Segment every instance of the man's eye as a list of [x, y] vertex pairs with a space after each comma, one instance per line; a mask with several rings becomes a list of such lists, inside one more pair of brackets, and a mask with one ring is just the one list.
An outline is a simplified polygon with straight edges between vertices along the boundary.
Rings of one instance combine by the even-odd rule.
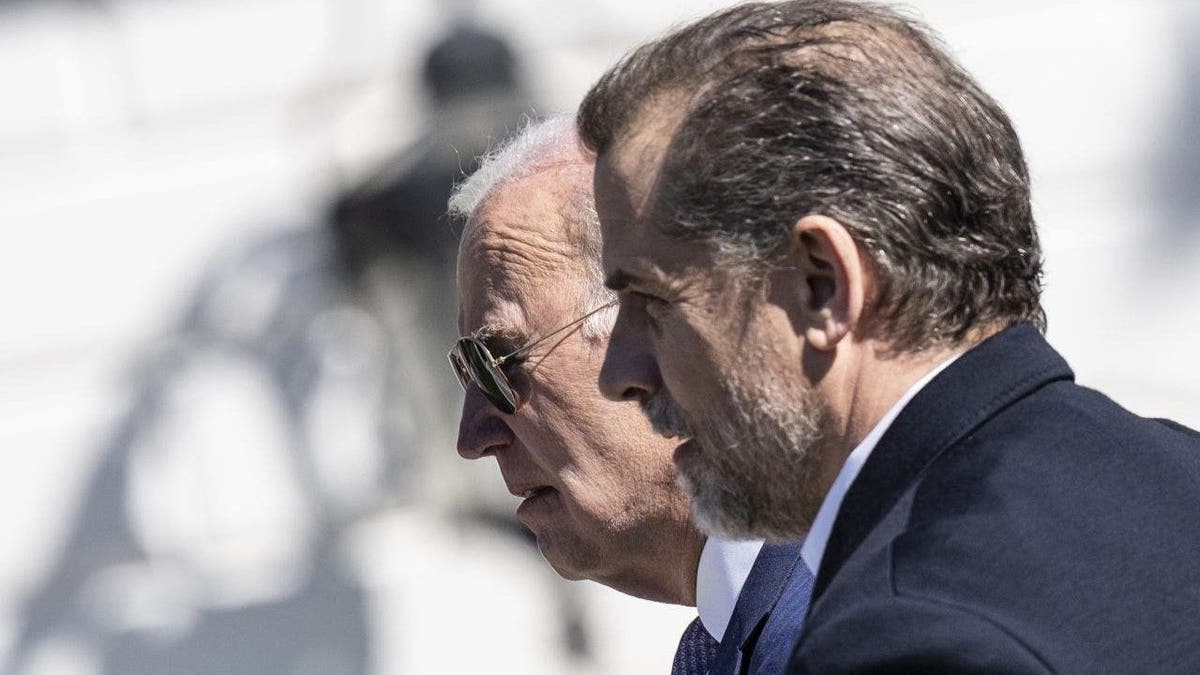
[[661, 312], [665, 310], [668, 304], [666, 300], [656, 296], [636, 291], [631, 294], [642, 303], [648, 314], [652, 317], [657, 317]]
[[525, 365], [529, 359], [529, 354], [522, 353], [521, 355], [510, 357], [501, 365], [501, 370], [507, 375], [512, 375], [518, 373]]

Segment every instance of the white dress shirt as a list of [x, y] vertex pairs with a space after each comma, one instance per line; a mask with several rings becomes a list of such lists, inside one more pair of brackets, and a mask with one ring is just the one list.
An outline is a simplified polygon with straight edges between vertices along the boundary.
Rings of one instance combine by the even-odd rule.
[[705, 544], [698, 564], [696, 596], [697, 610], [702, 623], [711, 636], [720, 641], [731, 619], [740, 592], [763, 545], [763, 541], [731, 541], [709, 537]]
[[801, 549], [801, 556], [809, 570], [816, 576], [837, 515], [845, 495], [882, 436], [909, 401], [938, 374], [958, 358], [958, 353], [934, 368], [910, 387], [885, 414], [847, 458], [834, 482], [825, 497]]

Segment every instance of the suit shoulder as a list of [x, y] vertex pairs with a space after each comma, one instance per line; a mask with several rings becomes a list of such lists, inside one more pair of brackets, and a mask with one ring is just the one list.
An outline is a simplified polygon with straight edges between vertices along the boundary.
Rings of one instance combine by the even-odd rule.
[[[1099, 393], [1068, 382], [1056, 382], [1001, 410], [939, 455], [918, 479], [912, 499], [913, 518], [920, 522], [924, 516], [943, 517], [948, 513], [971, 511], [991, 513], [1010, 521], [1012, 513], [995, 507], [1020, 508], [1023, 504], [1063, 501], [1067, 513], [1078, 510], [1085, 513], [1099, 501], [1125, 500], [1125, 509], [1171, 510], [1200, 504], [1200, 434], [1173, 422], [1140, 418]], [[1036, 522], [1049, 514], [1031, 514]]]
[[1036, 652], [1052, 655], [1055, 663], [1094, 665], [1108, 659], [1118, 664], [1130, 654], [1152, 661], [1167, 656], [1194, 664], [1200, 649], [1183, 645], [1200, 643], [1200, 570], [1193, 562], [1200, 540], [1200, 446], [1193, 436], [1127, 412], [1100, 394], [1069, 383], [1056, 383], [1006, 408], [940, 455], [902, 498], [903, 526], [893, 529], [887, 552], [889, 591], [896, 597], [918, 598], [947, 606], [961, 606], [1027, 641]]

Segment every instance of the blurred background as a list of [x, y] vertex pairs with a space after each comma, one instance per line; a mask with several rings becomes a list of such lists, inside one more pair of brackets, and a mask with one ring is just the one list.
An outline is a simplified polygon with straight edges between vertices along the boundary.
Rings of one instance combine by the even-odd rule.
[[[728, 3], [691, 0], [477, 0], [2, 0], [0, 4], [0, 675], [119, 674], [667, 673], [678, 636], [695, 611], [632, 600], [597, 585], [559, 581], [513, 517], [514, 506], [492, 462], [467, 464], [453, 452], [459, 396], [443, 355], [455, 333], [452, 265], [457, 229], [442, 216], [449, 187], [485, 149], [533, 115], [571, 110], [601, 71], [636, 42]], [[1013, 116], [1032, 164], [1036, 213], [1045, 248], [1049, 336], [1085, 382], [1143, 415], [1167, 416], [1200, 428], [1200, 37], [1200, 1], [931, 0], [910, 3]]]

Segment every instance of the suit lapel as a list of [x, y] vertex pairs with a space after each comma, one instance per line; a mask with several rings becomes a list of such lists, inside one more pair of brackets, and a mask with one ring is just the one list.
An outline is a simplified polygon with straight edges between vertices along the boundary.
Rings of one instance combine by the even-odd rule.
[[882, 437], [846, 494], [834, 523], [815, 584], [812, 602], [816, 602], [843, 564], [903, 492], [936, 457], [972, 431], [1003, 407], [1054, 380], [1073, 379], [1073, 372], [1031, 324], [1021, 324], [1000, 332], [968, 351], [931, 381], [907, 404]]
[[738, 596], [731, 619], [721, 640], [711, 673], [739, 673], [748, 662], [756, 639], [789, 580], [796, 565], [800, 563], [800, 544], [764, 544]]

